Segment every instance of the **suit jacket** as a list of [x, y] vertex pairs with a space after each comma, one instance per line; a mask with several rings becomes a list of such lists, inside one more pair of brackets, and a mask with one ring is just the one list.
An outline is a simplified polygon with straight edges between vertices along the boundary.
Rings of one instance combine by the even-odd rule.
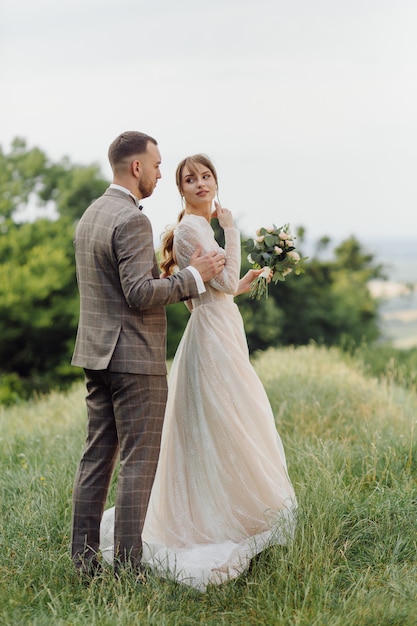
[[166, 375], [166, 322], [165, 305], [194, 297], [199, 293], [192, 273], [186, 269], [166, 279], [159, 279], [159, 271], [154, 251], [152, 228], [149, 220], [137, 207], [129, 196], [120, 190], [108, 188], [104, 194], [90, 205], [80, 220], [76, 229], [74, 241], [78, 284], [80, 295], [80, 316], [72, 364], [88, 369], [159, 375]]

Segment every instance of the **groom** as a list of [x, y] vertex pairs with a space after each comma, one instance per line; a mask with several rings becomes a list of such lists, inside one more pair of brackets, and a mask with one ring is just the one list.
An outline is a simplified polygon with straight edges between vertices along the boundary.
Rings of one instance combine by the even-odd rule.
[[80, 295], [80, 317], [72, 364], [84, 368], [87, 391], [88, 432], [84, 452], [76, 474], [73, 495], [72, 557], [76, 569], [82, 575], [92, 576], [99, 568], [98, 553], [100, 523], [116, 461], [120, 456], [120, 463], [115, 506], [115, 566], [129, 565], [139, 572], [142, 553], [141, 534], [157, 464], [167, 393], [166, 366], [166, 319], [164, 306], [194, 297], [205, 290], [204, 283], [219, 273], [224, 265], [223, 255], [212, 253], [200, 256], [200, 250], [195, 251], [188, 268], [161, 280], [154, 251], [152, 228], [148, 219], [141, 211], [138, 201], [151, 195], [161, 175], [160, 170], [161, 157], [156, 140], [145, 134], [131, 131], [123, 133], [110, 144], [108, 155], [113, 173], [113, 182], [102, 196], [88, 206], [77, 227], [74, 241], [78, 284]]

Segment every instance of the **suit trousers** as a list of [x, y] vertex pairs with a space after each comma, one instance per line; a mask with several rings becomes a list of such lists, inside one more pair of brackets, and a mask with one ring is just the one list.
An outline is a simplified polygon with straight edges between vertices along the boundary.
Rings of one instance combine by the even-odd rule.
[[87, 393], [86, 399], [88, 418], [87, 437], [83, 454], [76, 475], [73, 493], [72, 557], [77, 568], [88, 569], [96, 564], [100, 535], [100, 524], [118, 454], [120, 458], [120, 467], [117, 482], [115, 508], [115, 564], [128, 563], [139, 570], [142, 553], [142, 531], [157, 466], [167, 394], [167, 379], [165, 375], [159, 376], [111, 372], [107, 370], [85, 370]]

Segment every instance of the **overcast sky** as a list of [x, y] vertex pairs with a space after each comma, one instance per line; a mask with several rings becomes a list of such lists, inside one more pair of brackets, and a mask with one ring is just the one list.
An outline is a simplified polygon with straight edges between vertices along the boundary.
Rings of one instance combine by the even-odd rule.
[[53, 161], [67, 155], [75, 164], [99, 163], [105, 176], [111, 178], [106, 154], [109, 143], [123, 130], [140, 130], [157, 137], [162, 155], [162, 177], [152, 197], [143, 203], [157, 235], [174, 220], [181, 207], [174, 181], [175, 166], [183, 156], [205, 151], [216, 164], [220, 180], [220, 201], [234, 212], [239, 229], [250, 236], [260, 226], [290, 222], [293, 227], [304, 226], [310, 238], [326, 235], [338, 239], [354, 234], [364, 243], [374, 238], [394, 235], [417, 239], [417, 1], [411, 0], [149, 0], [0, 0], [0, 61], [1, 65], [0, 144], [8, 152], [11, 140], [18, 135], [44, 150]]

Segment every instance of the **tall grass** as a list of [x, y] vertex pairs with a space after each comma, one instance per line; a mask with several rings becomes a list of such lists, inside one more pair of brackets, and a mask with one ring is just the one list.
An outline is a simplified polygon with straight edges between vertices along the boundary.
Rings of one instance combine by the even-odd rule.
[[262, 553], [245, 576], [222, 586], [210, 588], [205, 594], [151, 576], [145, 586], [137, 586], [129, 576], [116, 582], [109, 570], [86, 587], [76, 580], [69, 557], [69, 544], [72, 482], [84, 439], [85, 417], [83, 385], [76, 385], [68, 394], [54, 394], [20, 406], [2, 410], [0, 417], [1, 544], [0, 549], [0, 624], [9, 625], [162, 625], [231, 625], [352, 626], [417, 625], [417, 567], [417, 461], [416, 438], [417, 399], [415, 391], [394, 385], [392, 380], [372, 378], [354, 359], [340, 352], [312, 347], [272, 350], [257, 357], [254, 364], [269, 394], [286, 450], [289, 468], [299, 501], [298, 524], [295, 540], [289, 547], [273, 547]]

